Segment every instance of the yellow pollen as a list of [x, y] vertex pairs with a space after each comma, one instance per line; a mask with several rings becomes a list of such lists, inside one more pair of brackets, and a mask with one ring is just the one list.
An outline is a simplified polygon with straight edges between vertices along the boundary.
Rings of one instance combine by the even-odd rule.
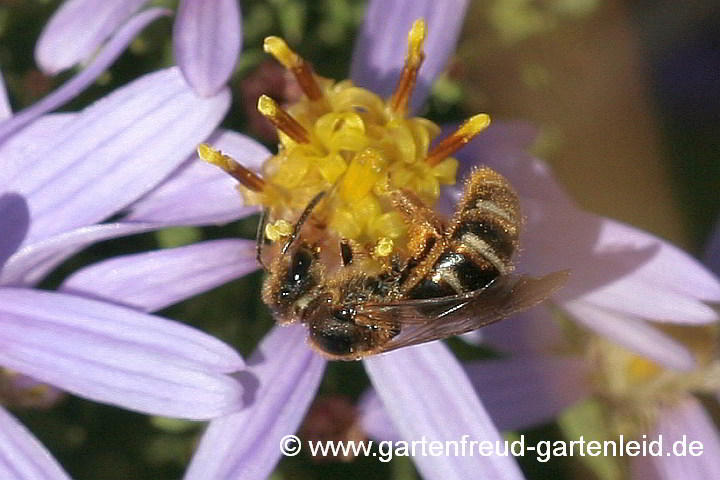
[[655, 363], [648, 359], [643, 357], [635, 357], [628, 363], [628, 374], [631, 379], [637, 382], [646, 381], [662, 372], [662, 368]]
[[394, 243], [392, 239], [385, 237], [381, 237], [378, 241], [373, 252], [373, 256], [380, 258], [387, 257], [393, 252], [394, 248]]
[[266, 225], [265, 231], [265, 235], [269, 240], [274, 242], [278, 240], [286, 238], [290, 236], [293, 230], [293, 226], [290, 222], [281, 219], [274, 222]]
[[478, 114], [465, 121], [457, 130], [447, 137], [437, 145], [433, 149], [427, 156], [426, 160], [430, 166], [434, 166], [438, 164], [461, 148], [490, 125], [491, 121], [489, 115], [485, 114]]
[[298, 66], [302, 60], [296, 53], [289, 48], [287, 44], [282, 38], [274, 36], [269, 36], [265, 38], [263, 46], [265, 52], [271, 55], [282, 65], [289, 70]]
[[406, 59], [406, 64], [419, 67], [424, 58], [424, 53], [422, 49], [423, 47], [427, 32], [426, 28], [426, 24], [423, 19], [419, 19], [414, 22], [408, 35], [408, 53]]

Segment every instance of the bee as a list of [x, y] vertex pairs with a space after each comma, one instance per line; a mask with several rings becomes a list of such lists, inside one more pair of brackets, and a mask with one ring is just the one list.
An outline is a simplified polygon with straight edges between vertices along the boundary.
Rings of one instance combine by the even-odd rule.
[[[389, 193], [391, 203], [403, 216], [408, 226], [408, 254], [404, 260], [395, 256], [388, 267], [371, 272], [367, 271], [367, 252], [353, 241], [340, 239], [338, 248], [328, 248], [326, 235], [304, 234], [303, 230], [315, 211], [326, 195], [322, 192], [312, 199], [294, 226], [280, 253], [266, 269], [268, 274], [263, 290], [263, 298], [279, 324], [302, 323], [308, 327], [310, 345], [321, 354], [332, 360], [354, 360], [404, 347], [446, 338], [478, 329], [536, 305], [547, 298], [567, 280], [568, 271], [559, 271], [537, 279], [513, 274], [512, 256], [517, 247], [521, 219], [517, 196], [506, 179], [489, 168], [478, 168], [466, 183], [464, 195], [451, 219], [447, 222], [409, 191], [396, 190]], [[327, 259], [328, 250], [337, 252], [339, 266], [330, 274]], [[259, 228], [257, 257], [262, 264], [262, 231], [266, 222], [264, 217]]]

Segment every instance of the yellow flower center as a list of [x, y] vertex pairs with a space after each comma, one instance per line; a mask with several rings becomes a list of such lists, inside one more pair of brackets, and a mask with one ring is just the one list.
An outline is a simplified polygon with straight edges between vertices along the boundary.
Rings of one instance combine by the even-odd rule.
[[716, 345], [718, 330], [716, 326], [706, 327], [676, 327], [664, 329], [689, 348], [696, 361], [696, 367], [690, 371], [679, 371], [671, 370], [648, 359], [637, 355], [621, 347], [599, 338], [591, 340], [589, 351], [595, 367], [595, 390], [610, 408], [612, 425], [620, 433], [631, 435], [646, 431], [653, 423], [659, 407], [675, 404], [688, 395], [695, 393], [712, 393], [720, 390], [720, 362], [717, 357]]
[[246, 202], [269, 208], [275, 221], [266, 227], [266, 236], [273, 242], [287, 235], [288, 225], [279, 225], [277, 221], [294, 222], [315, 196], [324, 191], [322, 222], [332, 233], [363, 245], [377, 257], [388, 256], [396, 247], [404, 245], [406, 226], [400, 214], [391, 205], [387, 192], [398, 189], [410, 190], [427, 205], [434, 206], [440, 194], [440, 186], [455, 184], [458, 161], [450, 156], [489, 124], [489, 117], [483, 114], [471, 118], [462, 127], [431, 150], [430, 144], [441, 131], [436, 124], [424, 118], [407, 116], [407, 107], [424, 54], [422, 48], [426, 33], [424, 20], [417, 20], [408, 35], [408, 51], [404, 69], [395, 91], [389, 99], [384, 99], [366, 89], [355, 86], [350, 80], [336, 82], [314, 75], [309, 64], [289, 48], [281, 38], [267, 37], [264, 48], [295, 75], [306, 97], [284, 110], [268, 97], [262, 95], [257, 107], [278, 130], [279, 152], [264, 163], [260, 177], [205, 144], [198, 148], [200, 157], [223, 168], [239, 180]]

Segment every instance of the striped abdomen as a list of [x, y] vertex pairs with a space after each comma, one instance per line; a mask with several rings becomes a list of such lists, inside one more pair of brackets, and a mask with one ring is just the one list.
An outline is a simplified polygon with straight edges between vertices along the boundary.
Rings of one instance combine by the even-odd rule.
[[438, 237], [428, 239], [425, 258], [417, 263], [421, 273], [407, 293], [408, 298], [429, 298], [455, 295], [477, 290], [486, 286], [498, 276], [508, 273], [512, 270], [511, 257], [516, 247], [520, 217], [517, 197], [506, 179], [489, 168], [481, 168], [474, 172], [467, 184], [465, 193], [452, 219], [449, 229]]

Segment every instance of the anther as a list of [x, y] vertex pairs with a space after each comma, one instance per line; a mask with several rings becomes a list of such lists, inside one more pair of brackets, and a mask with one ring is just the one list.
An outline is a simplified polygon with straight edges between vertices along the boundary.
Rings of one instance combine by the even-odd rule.
[[219, 167], [232, 176], [244, 186], [253, 191], [260, 192], [265, 188], [265, 181], [257, 175], [230, 157], [213, 148], [207, 144], [200, 144], [197, 148], [198, 156], [203, 160]]
[[417, 74], [425, 55], [422, 49], [426, 35], [426, 25], [424, 19], [419, 19], [414, 22], [408, 35], [408, 50], [402, 74], [390, 99], [390, 106], [393, 111], [400, 114], [405, 114], [417, 79]]
[[292, 72], [305, 95], [312, 101], [318, 101], [324, 99], [323, 93], [316, 82], [313, 73], [311, 64], [291, 50], [282, 38], [274, 36], [270, 36], [265, 38], [263, 47], [265, 52], [270, 54], [278, 60], [284, 67]]
[[297, 143], [309, 143], [309, 138], [308, 131], [285, 111], [271, 98], [265, 95], [261, 95], [258, 100], [257, 110], [268, 119], [276, 128], [280, 130]]
[[490, 117], [486, 114], [478, 114], [468, 119], [454, 132], [443, 140], [428, 153], [426, 160], [430, 166], [436, 165], [457, 151], [490, 125]]

